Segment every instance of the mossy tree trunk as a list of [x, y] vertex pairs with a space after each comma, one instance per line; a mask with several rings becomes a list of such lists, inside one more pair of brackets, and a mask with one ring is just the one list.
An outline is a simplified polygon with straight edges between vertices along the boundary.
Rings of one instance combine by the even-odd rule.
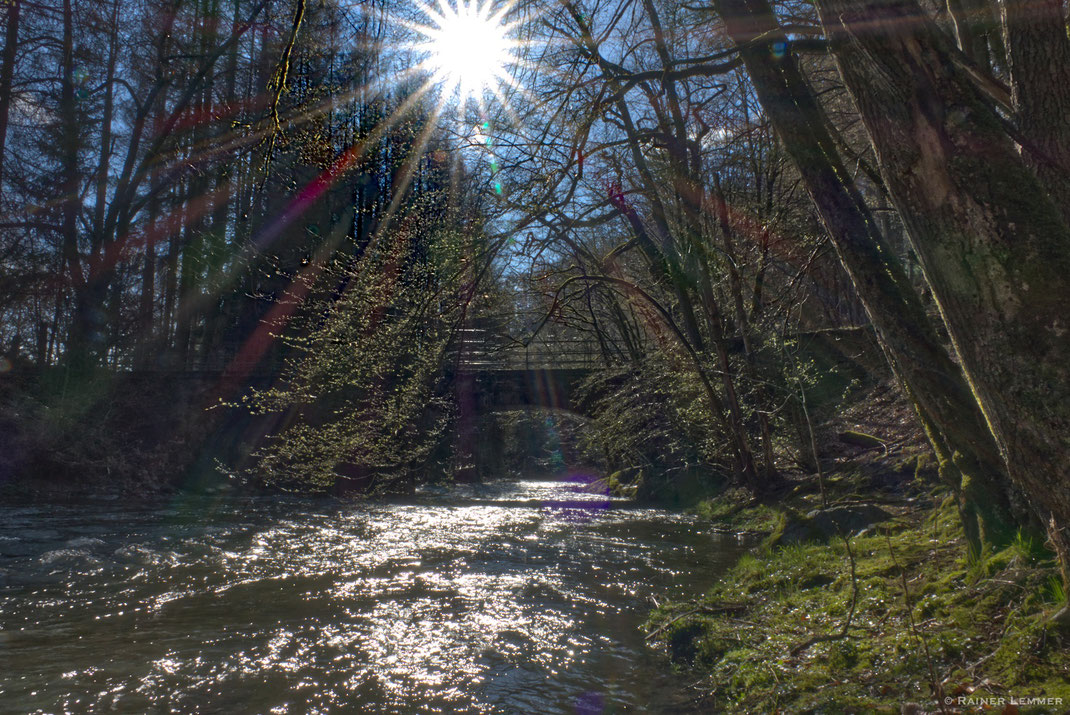
[[998, 546], [1009, 542], [1018, 526], [1010, 508], [1005, 473], [996, 445], [961, 371], [944, 348], [899, 260], [887, 245], [859, 190], [843, 165], [822, 110], [791, 52], [774, 52], [772, 48], [789, 46], [766, 0], [719, 0], [717, 5], [728, 32], [737, 45], [767, 115], [792, 158], [866, 310], [893, 371], [912, 400], [941, 463], [941, 474], [956, 490], [971, 550], [977, 551], [984, 540]]
[[857, 106], [876, 153], [882, 176], [903, 220], [968, 379], [1014, 479], [1021, 484], [1048, 528], [1050, 537], [1065, 566], [1070, 547], [1070, 329], [1067, 307], [1070, 294], [1070, 230], [1040, 181], [1019, 153], [1000, 117], [954, 59], [951, 43], [914, 0], [818, 0], [817, 7], [841, 74]]

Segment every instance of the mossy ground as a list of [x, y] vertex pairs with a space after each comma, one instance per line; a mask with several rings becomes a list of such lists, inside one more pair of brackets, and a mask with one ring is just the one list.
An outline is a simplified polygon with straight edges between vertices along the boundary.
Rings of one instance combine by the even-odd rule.
[[[1019, 541], [1007, 549], [968, 564], [954, 505], [937, 492], [904, 499], [895, 519], [848, 538], [855, 563], [855, 580], [844, 541], [779, 548], [761, 547], [743, 560], [698, 602], [665, 604], [652, 614], [648, 627], [678, 665], [702, 675], [696, 686], [701, 708], [714, 712], [812, 712], [816, 713], [983, 712], [979, 697], [1004, 697], [1005, 704], [987, 710], [995, 712], [1070, 712], [1070, 637], [1047, 623], [1063, 597], [1052, 558], [1040, 545]], [[741, 495], [729, 493], [721, 500], [698, 509], [712, 519], [728, 515], [723, 527], [775, 530], [779, 507], [740, 504]], [[793, 655], [793, 650], [813, 637], [841, 633], [857, 586], [856, 610], [845, 637], [816, 643]], [[1010, 706], [1010, 697], [1062, 697], [1062, 705]], [[815, 494], [791, 498], [786, 505], [800, 512], [813, 508]], [[850, 491], [848, 479], [832, 480], [837, 500]]]
[[710, 522], [716, 530], [736, 533], [755, 534], [764, 534], [775, 530], [781, 517], [781, 512], [773, 506], [754, 500], [746, 490], [739, 488], [727, 490], [715, 497], [701, 501], [694, 509], [697, 514]]

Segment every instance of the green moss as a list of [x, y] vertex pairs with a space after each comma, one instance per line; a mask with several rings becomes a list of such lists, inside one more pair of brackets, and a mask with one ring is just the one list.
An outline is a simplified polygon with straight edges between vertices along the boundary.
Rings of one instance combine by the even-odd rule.
[[885, 443], [880, 439], [872, 435], [857, 431], [847, 430], [839, 433], [839, 439], [845, 443], [865, 448], [879, 448], [886, 447]]
[[632, 470], [619, 470], [612, 473], [603, 480], [608, 493], [614, 496], [629, 498], [636, 498], [643, 483], [644, 475], [642, 469], [634, 469]]
[[[1063, 636], [1049, 630], [1047, 620], [1063, 597], [1050, 555], [1025, 539], [968, 565], [953, 499], [942, 499], [926, 513], [910, 513], [850, 542], [855, 561], [857, 604], [847, 638], [816, 643], [793, 656], [793, 648], [815, 636], [839, 633], [850, 610], [853, 591], [848, 554], [842, 541], [756, 551], [742, 559], [704, 598], [704, 604], [746, 603], [745, 613], [699, 612], [680, 620], [658, 637], [677, 661], [702, 673], [715, 710], [731, 712], [898, 712], [906, 702], [934, 711], [937, 707], [929, 673], [930, 663], [945, 692], [969, 688], [979, 695], [1040, 695], [1070, 699], [1070, 665]], [[696, 604], [668, 604], [652, 616], [650, 626], [655, 629]], [[1059, 712], [1064, 709], [1022, 708], [1020, 712]], [[732, 518], [745, 523], [745, 510], [733, 513]], [[724, 506], [710, 506], [711, 515]]]
[[719, 529], [742, 533], [769, 533], [775, 529], [780, 518], [780, 511], [775, 507], [760, 503], [755, 503], [751, 495], [743, 489], [731, 489], [699, 502], [693, 507], [693, 511], [702, 518], [711, 522]]

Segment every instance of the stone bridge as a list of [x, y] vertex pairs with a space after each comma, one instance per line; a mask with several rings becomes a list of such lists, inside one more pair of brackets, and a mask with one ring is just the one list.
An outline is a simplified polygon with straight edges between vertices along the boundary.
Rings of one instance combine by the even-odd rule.
[[454, 382], [455, 392], [463, 404], [481, 413], [519, 409], [547, 409], [585, 414], [588, 410], [579, 398], [578, 389], [582, 382], [603, 364], [597, 347], [591, 340], [540, 335], [530, 344], [503, 343], [499, 335], [481, 328], [467, 328], [460, 331], [457, 355], [446, 375]]

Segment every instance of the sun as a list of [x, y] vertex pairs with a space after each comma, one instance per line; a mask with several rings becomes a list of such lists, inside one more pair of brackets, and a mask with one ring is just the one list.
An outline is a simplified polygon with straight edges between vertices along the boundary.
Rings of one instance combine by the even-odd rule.
[[448, 4], [447, 0], [439, 0], [437, 8], [426, 6], [422, 7], [430, 25], [413, 27], [426, 39], [417, 45], [417, 49], [428, 54], [422, 66], [432, 72], [432, 81], [442, 86], [448, 96], [456, 96], [462, 104], [471, 98], [481, 102], [486, 92], [500, 93], [501, 85], [513, 83], [509, 71], [518, 61], [513, 52], [518, 43], [509, 37], [513, 28], [503, 20], [510, 7], [505, 5], [495, 11], [490, 0], [481, 5], [476, 1], [453, 0], [457, 5]]

